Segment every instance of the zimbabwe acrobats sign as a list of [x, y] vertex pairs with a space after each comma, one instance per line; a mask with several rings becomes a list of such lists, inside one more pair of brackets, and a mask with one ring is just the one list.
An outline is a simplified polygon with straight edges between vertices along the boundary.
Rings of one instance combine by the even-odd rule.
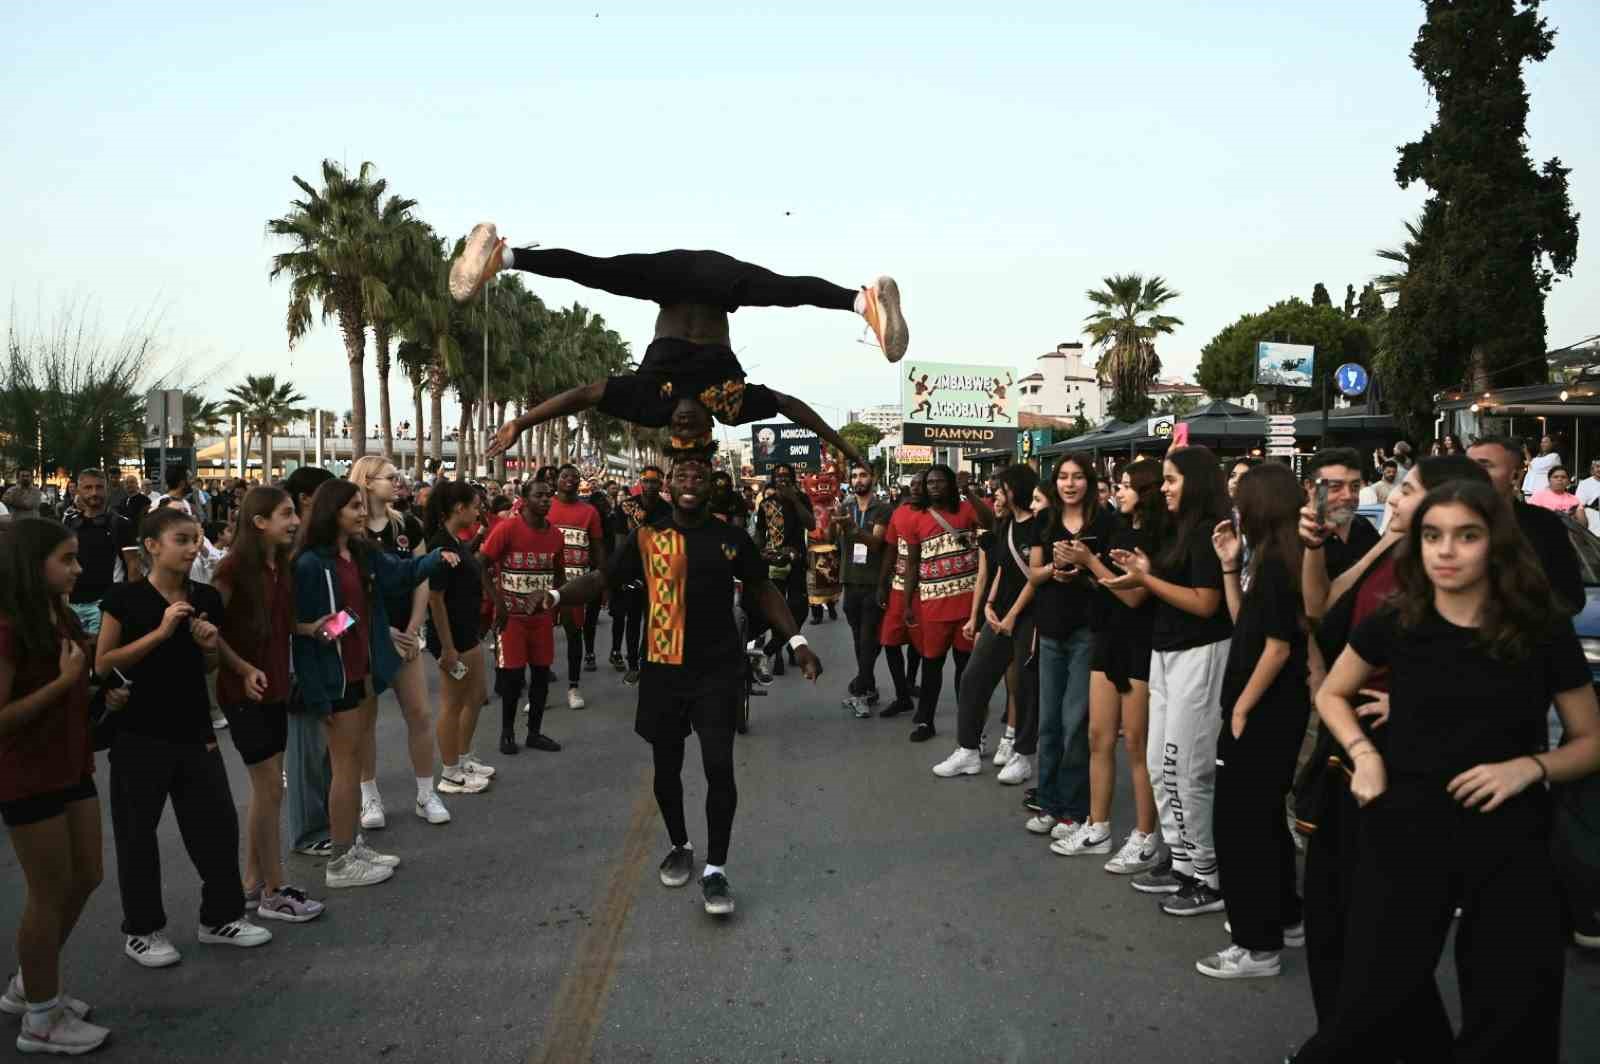
[[903, 443], [961, 447], [972, 450], [1013, 449], [1017, 439], [1015, 377], [1011, 369], [983, 365], [916, 362], [901, 362]]

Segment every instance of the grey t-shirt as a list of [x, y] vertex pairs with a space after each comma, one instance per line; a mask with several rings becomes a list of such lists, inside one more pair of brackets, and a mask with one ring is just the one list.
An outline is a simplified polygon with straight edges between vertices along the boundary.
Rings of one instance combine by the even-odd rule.
[[[841, 555], [841, 577], [844, 584], [852, 586], [876, 585], [879, 578], [883, 547], [871, 548], [867, 544], [855, 542], [850, 536], [841, 536], [839, 544]], [[839, 510], [855, 529], [869, 534], [875, 526], [887, 526], [892, 511], [888, 504], [873, 497], [863, 510], [855, 496], [847, 496]]]

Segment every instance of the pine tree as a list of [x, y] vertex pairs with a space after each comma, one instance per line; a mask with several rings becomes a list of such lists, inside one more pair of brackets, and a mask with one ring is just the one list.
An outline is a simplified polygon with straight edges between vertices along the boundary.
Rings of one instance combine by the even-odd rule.
[[1314, 287], [1311, 299], [1311, 306], [1331, 306], [1331, 297], [1323, 282], [1317, 282]]

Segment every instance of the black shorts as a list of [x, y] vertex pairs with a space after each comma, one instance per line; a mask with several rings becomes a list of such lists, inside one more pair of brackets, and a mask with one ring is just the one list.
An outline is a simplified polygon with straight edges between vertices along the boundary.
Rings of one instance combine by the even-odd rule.
[[363, 679], [352, 681], [347, 681], [344, 696], [332, 703], [330, 709], [330, 714], [335, 714], [350, 711], [358, 708], [367, 697], [368, 689], [367, 681]]
[[285, 750], [287, 738], [287, 707], [285, 703], [247, 703], [237, 705], [223, 705], [222, 710], [228, 722], [230, 735], [244, 763], [248, 766], [256, 765]]
[[[452, 620], [451, 625], [452, 642], [461, 655], [482, 643], [483, 634], [480, 630], [476, 619], [470, 622], [459, 624]], [[431, 622], [427, 629], [426, 645], [429, 653], [437, 659], [443, 656], [442, 644]]]
[[85, 774], [78, 783], [64, 789], [26, 797], [0, 803], [0, 819], [7, 827], [16, 828], [38, 823], [64, 813], [68, 804], [97, 797], [97, 791], [92, 775]]
[[1149, 642], [1132, 633], [1111, 630], [1093, 633], [1091, 671], [1104, 673], [1113, 683], [1119, 692], [1126, 694], [1131, 690], [1130, 681], [1148, 682], [1152, 651]]
[[742, 708], [744, 689], [740, 662], [709, 675], [702, 670], [700, 679], [690, 685], [681, 680], [676, 685], [662, 670], [672, 673], [682, 671], [680, 666], [659, 666], [646, 662], [640, 680], [635, 732], [650, 743], [686, 738], [692, 731], [703, 734], [725, 732], [733, 734]]
[[658, 338], [649, 345], [636, 373], [608, 377], [598, 408], [600, 412], [647, 427], [666, 427], [679, 399], [696, 399], [709, 409], [715, 419], [731, 426], [778, 417], [777, 397], [769, 388], [745, 383], [744, 373], [733, 351], [723, 346], [698, 344], [678, 338]]

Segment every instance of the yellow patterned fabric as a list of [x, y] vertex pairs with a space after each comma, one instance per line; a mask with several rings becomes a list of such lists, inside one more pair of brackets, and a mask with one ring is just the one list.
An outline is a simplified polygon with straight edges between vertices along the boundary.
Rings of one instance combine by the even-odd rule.
[[683, 663], [684, 646], [687, 555], [684, 538], [676, 529], [645, 527], [638, 531], [640, 551], [644, 569], [647, 597], [646, 651], [648, 660], [660, 664], [679, 665]]

